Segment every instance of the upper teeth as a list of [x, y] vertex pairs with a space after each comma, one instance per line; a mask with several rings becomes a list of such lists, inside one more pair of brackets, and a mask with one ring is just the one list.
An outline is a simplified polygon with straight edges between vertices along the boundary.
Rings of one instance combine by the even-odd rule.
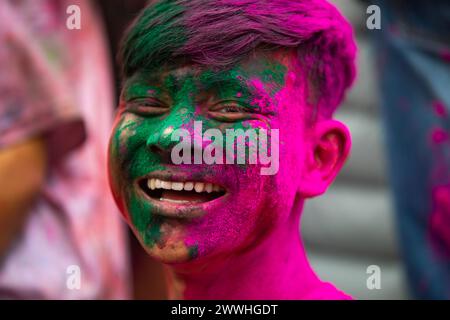
[[166, 181], [153, 178], [147, 180], [147, 184], [149, 189], [153, 190], [157, 189], [174, 190], [179, 191], [183, 190], [190, 191], [194, 190], [198, 193], [205, 192], [210, 193], [214, 191], [218, 192], [223, 191], [223, 188], [218, 185], [210, 183], [198, 182], [176, 182]]

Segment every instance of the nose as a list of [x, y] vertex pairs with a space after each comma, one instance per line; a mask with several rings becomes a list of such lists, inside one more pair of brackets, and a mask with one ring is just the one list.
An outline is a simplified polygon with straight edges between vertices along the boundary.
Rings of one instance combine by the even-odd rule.
[[[172, 135], [176, 129], [172, 126], [169, 126], [164, 129], [157, 131], [148, 137], [146, 144], [148, 151], [155, 155], [159, 156], [161, 162], [167, 164], [175, 164], [172, 158], [172, 154], [173, 148], [182, 140], [176, 139], [172, 140]], [[197, 132], [201, 141], [193, 142], [196, 138], [193, 127], [189, 125], [182, 129], [188, 130], [189, 133], [187, 137], [183, 138], [182, 143], [191, 143], [188, 146], [184, 145], [176, 151], [176, 157], [184, 159], [191, 162], [182, 162], [185, 164], [195, 164], [196, 162], [195, 155], [203, 155], [203, 149], [206, 145], [207, 142], [202, 140], [202, 131]], [[184, 138], [188, 138], [187, 142]], [[184, 154], [185, 151], [189, 154]]]
[[174, 130], [175, 130], [173, 126], [167, 126], [164, 130], [159, 130], [155, 132], [149, 136], [146, 142], [147, 149], [152, 153], [158, 155], [163, 163], [168, 163], [168, 164], [172, 163], [170, 155], [173, 148], [176, 145], [177, 141], [172, 141], [171, 136]]

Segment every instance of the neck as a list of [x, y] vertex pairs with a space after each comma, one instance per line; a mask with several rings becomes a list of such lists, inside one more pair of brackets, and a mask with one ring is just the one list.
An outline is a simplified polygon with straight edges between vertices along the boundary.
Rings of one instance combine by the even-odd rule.
[[249, 249], [216, 262], [209, 261], [206, 265], [201, 265], [194, 268], [183, 266], [171, 266], [166, 268], [168, 277], [169, 291], [169, 298], [174, 299], [298, 299], [304, 297], [318, 285], [319, 280], [309, 266], [299, 233], [299, 218], [302, 210], [303, 202], [297, 201], [289, 217], [289, 221], [279, 226], [269, 235]]

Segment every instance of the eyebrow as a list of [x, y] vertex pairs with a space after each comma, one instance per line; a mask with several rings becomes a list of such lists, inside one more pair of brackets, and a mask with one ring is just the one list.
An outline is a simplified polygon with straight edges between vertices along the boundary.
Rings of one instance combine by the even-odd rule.
[[242, 96], [246, 97], [252, 96], [255, 92], [252, 87], [248, 85], [246, 79], [241, 75], [233, 75], [228, 72], [226, 73], [220, 72], [222, 73], [207, 73], [201, 76], [200, 81], [203, 90], [213, 90], [227, 88], [233, 89], [242, 94]]
[[152, 75], [145, 77], [141, 75], [131, 77], [127, 79], [123, 82], [121, 90], [125, 99], [131, 98], [137, 96], [146, 96], [149, 90], [158, 90], [158, 86], [154, 85], [157, 78]]
[[[258, 90], [248, 83], [248, 79], [241, 74], [236, 72], [226, 71], [217, 72], [207, 71], [200, 71], [198, 82], [200, 86], [199, 90], [204, 91], [220, 91], [225, 88], [229, 88], [238, 92], [244, 97], [250, 98], [258, 93]], [[129, 91], [134, 91], [138, 92], [138, 95], [146, 95], [147, 91], [152, 89], [159, 90], [167, 90], [172, 95], [180, 90], [184, 81], [194, 76], [193, 72], [182, 76], [173, 73], [169, 73], [162, 77], [158, 74], [151, 74], [141, 75], [134, 79], [131, 79], [124, 84], [125, 94], [126, 98], [134, 95]]]

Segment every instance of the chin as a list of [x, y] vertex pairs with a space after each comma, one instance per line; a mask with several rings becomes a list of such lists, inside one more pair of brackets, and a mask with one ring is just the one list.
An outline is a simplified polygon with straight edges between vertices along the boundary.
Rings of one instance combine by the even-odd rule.
[[154, 259], [162, 263], [171, 265], [172, 264], [184, 263], [189, 262], [196, 259], [197, 255], [197, 247], [189, 247], [185, 245], [184, 241], [179, 240], [177, 241], [169, 241], [163, 245], [156, 244], [149, 246], [141, 243], [148, 255]]

